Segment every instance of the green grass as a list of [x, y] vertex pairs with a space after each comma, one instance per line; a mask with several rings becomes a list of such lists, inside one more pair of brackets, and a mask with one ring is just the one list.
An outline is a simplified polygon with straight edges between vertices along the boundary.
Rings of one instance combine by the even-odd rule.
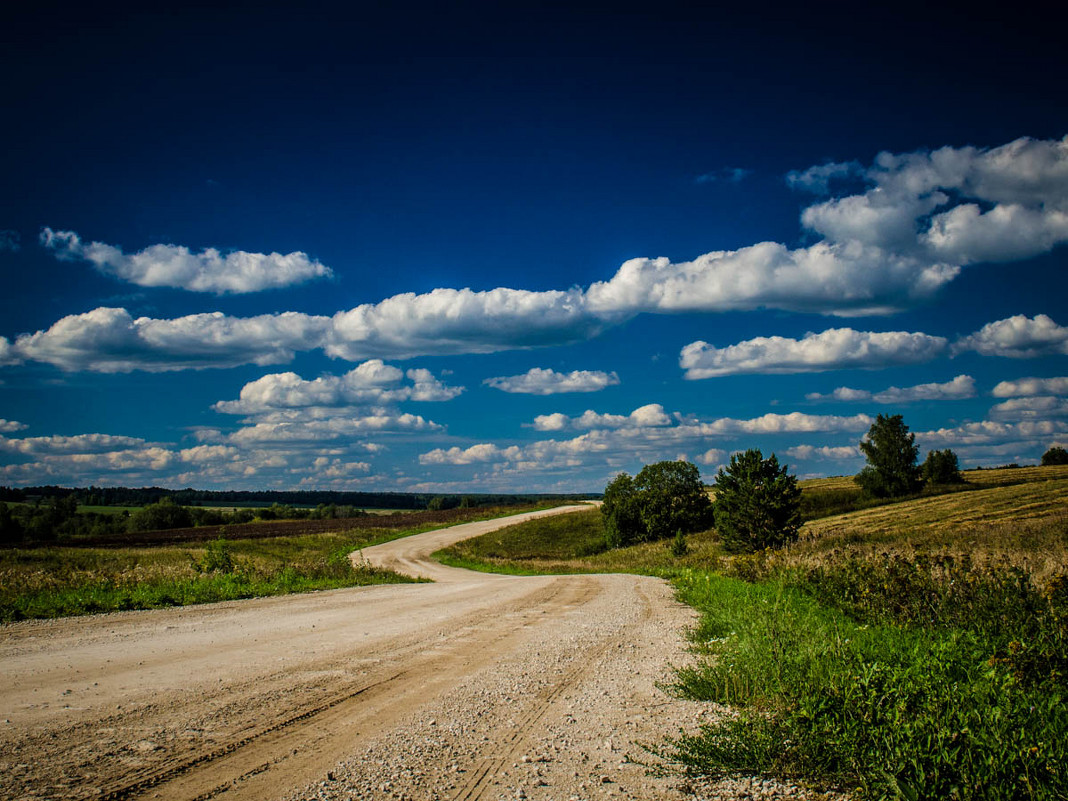
[[[854, 605], [828, 598], [810, 583], [765, 582], [754, 584], [697, 571], [676, 579], [681, 598], [703, 612], [696, 638], [705, 657], [697, 667], [679, 671], [676, 690], [687, 697], [731, 705], [738, 713], [676, 739], [659, 753], [691, 772], [715, 776], [736, 773], [772, 774], [854, 789], [857, 798], [1058, 799], [1068, 795], [1068, 711], [1063, 670], [1068, 595], [1053, 599], [1004, 575], [973, 583], [971, 608], [948, 625], [936, 625], [908, 616], [896, 622], [858, 623]], [[905, 583], [896, 587], [906, 603], [917, 587]], [[853, 589], [861, 592], [874, 586], [861, 580]]]
[[682, 695], [729, 706], [717, 723], [666, 741], [655, 751], [682, 770], [703, 775], [749, 774], [776, 775], [820, 786], [849, 788], [857, 799], [1068, 799], [1068, 513], [1068, 468], [968, 471], [966, 487], [891, 503], [858, 501], [850, 477], [802, 482], [803, 492], [822, 496], [809, 509], [852, 506], [852, 512], [811, 517], [798, 542], [780, 551], [738, 556], [723, 553], [713, 530], [689, 536], [686, 556], [672, 557], [669, 540], [605, 552], [598, 511], [591, 511], [514, 526], [449, 548], [442, 554], [453, 564], [504, 572], [633, 572], [672, 577], [682, 599], [702, 612], [702, 621], [694, 635], [698, 664], [678, 673], [674, 689]]
[[193, 544], [178, 546], [113, 549], [64, 547], [0, 550], [0, 621], [67, 616], [132, 609], [146, 609], [384, 583], [409, 582], [410, 578], [368, 566], [353, 567], [346, 556], [354, 550], [418, 531], [370, 529], [325, 534]]

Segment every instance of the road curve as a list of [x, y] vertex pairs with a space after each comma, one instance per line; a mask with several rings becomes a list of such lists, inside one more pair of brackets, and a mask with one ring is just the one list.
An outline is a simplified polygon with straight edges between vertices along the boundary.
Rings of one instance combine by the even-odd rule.
[[181, 608], [0, 625], [0, 797], [75, 799], [376, 799], [453, 799], [682, 798], [668, 779], [651, 777], [626, 758], [644, 754], [633, 742], [652, 742], [705, 714], [700, 706], [671, 699], [655, 686], [685, 655], [682, 631], [693, 619], [662, 580], [632, 576], [506, 577], [447, 568], [428, 558], [442, 546], [535, 516], [571, 511], [565, 508], [452, 527], [368, 548], [353, 557], [434, 580], [433, 584], [388, 585]]

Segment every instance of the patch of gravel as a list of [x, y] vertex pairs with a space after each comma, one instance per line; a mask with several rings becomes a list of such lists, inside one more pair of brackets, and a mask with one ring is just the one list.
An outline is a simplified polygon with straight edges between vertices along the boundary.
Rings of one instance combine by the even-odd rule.
[[363, 745], [357, 754], [336, 766], [319, 781], [285, 797], [285, 801], [379, 801], [450, 801], [454, 799], [528, 799], [532, 801], [586, 801], [594, 799], [625, 799], [677, 801], [688, 799], [802, 799], [831, 798], [788, 784], [752, 776], [709, 782], [650, 771], [659, 761], [641, 746], [662, 744], [664, 737], [714, 720], [721, 712], [716, 705], [673, 698], [657, 684], [670, 679], [672, 667], [691, 660], [683, 632], [694, 623], [693, 611], [674, 600], [666, 582], [625, 576], [603, 576], [596, 579], [602, 589], [598, 597], [544, 626], [534, 619], [516, 620], [526, 633], [520, 646], [489, 666], [471, 674], [447, 695], [416, 709], [398, 726]]

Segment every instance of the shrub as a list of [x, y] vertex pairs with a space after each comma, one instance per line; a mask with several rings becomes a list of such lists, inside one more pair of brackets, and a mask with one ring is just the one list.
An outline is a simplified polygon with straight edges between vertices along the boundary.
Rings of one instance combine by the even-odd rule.
[[800, 492], [796, 477], [788, 474], [786, 465], [780, 466], [774, 453], [766, 460], [759, 449], [749, 449], [745, 453], [732, 455], [728, 466], [717, 473], [715, 489], [715, 516], [716, 528], [727, 550], [738, 552], [747, 552], [779, 547], [797, 539], [800, 522]]
[[921, 474], [923, 479], [930, 484], [940, 485], [964, 483], [964, 478], [960, 472], [958, 458], [950, 448], [943, 450], [933, 450], [929, 452], [921, 468]]
[[870, 428], [866, 439], [858, 444], [867, 458], [868, 464], [854, 479], [869, 495], [876, 497], [895, 497], [917, 493], [921, 488], [923, 483], [917, 463], [918, 449], [915, 443], [915, 435], [911, 434], [901, 415], [879, 415]]

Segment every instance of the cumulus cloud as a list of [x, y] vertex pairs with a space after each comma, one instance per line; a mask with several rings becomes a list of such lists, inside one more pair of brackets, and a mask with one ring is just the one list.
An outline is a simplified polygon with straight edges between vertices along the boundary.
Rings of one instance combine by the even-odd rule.
[[250, 363], [265, 365], [290, 361], [296, 352], [319, 346], [329, 325], [329, 319], [292, 312], [234, 319], [219, 312], [196, 314], [172, 319], [134, 318], [125, 309], [100, 307], [89, 312], [64, 317], [45, 330], [19, 336], [12, 349], [16, 356], [52, 364], [65, 370], [87, 370], [110, 373], [140, 370], [155, 372], [178, 370], [229, 367]]
[[746, 373], [777, 374], [815, 372], [851, 368], [876, 368], [927, 361], [941, 354], [946, 348], [946, 339], [921, 333], [897, 332], [868, 332], [842, 328], [807, 334], [800, 340], [782, 337], [759, 337], [720, 349], [699, 340], [682, 348], [679, 365], [686, 371], [685, 378], [692, 380]]
[[485, 384], [509, 393], [544, 395], [564, 393], [595, 392], [620, 383], [616, 372], [607, 373], [602, 371], [573, 371], [569, 373], [559, 373], [551, 369], [533, 368], [526, 373], [520, 375], [485, 378]]
[[0, 434], [7, 433], [12, 433], [26, 429], [28, 426], [17, 421], [0, 418]]
[[55, 454], [88, 454], [119, 451], [146, 447], [147, 443], [143, 439], [94, 433], [71, 436], [46, 436], [11, 439], [0, 438], [0, 450], [28, 455]]
[[573, 343], [593, 337], [619, 318], [619, 314], [594, 315], [589, 312], [582, 290], [540, 292], [503, 288], [486, 291], [437, 289], [425, 294], [407, 293], [391, 297], [376, 304], [365, 304], [334, 316], [326, 344], [327, 355], [352, 361], [371, 357], [408, 358], [420, 355], [485, 353]]
[[950, 381], [942, 383], [928, 383], [902, 388], [892, 386], [882, 391], [873, 393], [869, 391], [844, 387], [838, 387], [830, 394], [810, 393], [806, 394], [806, 399], [814, 401], [872, 401], [883, 404], [893, 404], [929, 400], [953, 400], [975, 397], [975, 383], [973, 377], [966, 375], [959, 375]]
[[633, 410], [629, 415], [619, 415], [600, 413], [590, 410], [577, 417], [571, 418], [559, 413], [537, 416], [532, 426], [538, 431], [558, 431], [568, 429], [588, 429], [634, 427], [658, 427], [670, 425], [672, 420], [660, 404], [649, 404]]
[[438, 448], [419, 456], [419, 463], [426, 465], [463, 465], [514, 460], [520, 457], [522, 451], [516, 446], [501, 448], [491, 443], [480, 443], [465, 449], [454, 447], [447, 449]]
[[383, 411], [359, 417], [339, 416], [330, 416], [320, 419], [259, 419], [251, 425], [240, 428], [226, 438], [230, 443], [245, 446], [267, 443], [315, 443], [332, 441], [379, 433], [400, 431], [404, 432], [440, 430], [440, 426], [416, 414]]
[[831, 460], [835, 461], [856, 459], [862, 455], [858, 446], [824, 446], [800, 445], [786, 449], [785, 454], [791, 458], [799, 461], [820, 460]]
[[[770, 309], [848, 316], [891, 313], [930, 299], [972, 262], [1016, 260], [1043, 253], [1068, 241], [1068, 137], [1058, 140], [1020, 139], [997, 148], [951, 147], [902, 154], [880, 153], [868, 168], [853, 163], [822, 165], [789, 174], [792, 186], [827, 192], [837, 178], [850, 178], [862, 191], [826, 198], [804, 210], [800, 223], [819, 240], [796, 250], [776, 242], [759, 242], [733, 250], [713, 251], [679, 263], [662, 257], [629, 259], [612, 277], [583, 288], [537, 291], [501, 287], [487, 291], [441, 288], [422, 294], [406, 293], [337, 313], [330, 319], [291, 313], [252, 318], [135, 320], [123, 309], [98, 310], [59, 321], [51, 329], [0, 342], [0, 364], [35, 358], [71, 369], [118, 371], [282, 363], [296, 351], [322, 347], [330, 356], [351, 361], [410, 358], [423, 355], [484, 353], [581, 342], [640, 313], [710, 312]], [[148, 285], [169, 285], [216, 292], [240, 292], [329, 275], [329, 269], [301, 254], [193, 253], [182, 247], [161, 244], [131, 255], [103, 243], [84, 244], [73, 232], [44, 229], [41, 241], [61, 257], [87, 259], [104, 271]], [[982, 331], [961, 341], [956, 347], [1017, 356], [1067, 352], [1068, 333], [1041, 314], [1028, 322], [1033, 343], [1009, 347], [997, 342], [1007, 331]], [[689, 347], [695, 360], [712, 360], [712, 366], [695, 366], [689, 378], [724, 374], [715, 350], [696, 342]], [[780, 371], [821, 369], [807, 357], [769, 366]], [[85, 329], [81, 344], [64, 342], [63, 329]], [[205, 331], [176, 332], [190, 324]], [[930, 350], [930, 342], [912, 344]]]
[[[467, 447], [437, 448], [420, 455], [422, 465], [482, 465], [490, 471], [478, 477], [491, 483], [502, 476], [542, 474], [565, 470], [572, 471], [572, 482], [578, 470], [593, 470], [607, 478], [623, 469], [630, 469], [633, 465], [674, 458], [684, 452], [699, 452], [698, 462], [709, 465], [722, 464], [730, 452], [709, 442], [743, 434], [747, 436], [798, 433], [862, 432], [869, 428], [874, 419], [866, 415], [843, 417], [792, 413], [780, 415], [771, 414], [749, 419], [720, 418], [712, 420], [686, 419], [677, 414], [665, 416], [671, 424], [638, 425], [634, 424], [616, 425], [593, 429], [569, 438], [540, 440], [529, 444], [504, 446], [488, 442]], [[649, 418], [654, 424], [665, 421], [653, 413]], [[572, 428], [570, 423], [559, 428], [542, 430], [563, 430]]]
[[1068, 399], [1062, 397], [1046, 396], [1030, 396], [1032, 397], [1013, 398], [997, 404], [990, 409], [990, 415], [995, 417], [1013, 419], [1043, 419], [1068, 415]]
[[[239, 400], [218, 402], [212, 407], [217, 411], [230, 414], [255, 414], [277, 409], [358, 404], [379, 404], [406, 401], [445, 401], [453, 399], [463, 392], [463, 388], [446, 386], [428, 370], [415, 368], [405, 371], [379, 360], [368, 360], [342, 376], [326, 375], [309, 381], [292, 372], [269, 374], [246, 384], [241, 390]], [[405, 377], [411, 383], [403, 384]]]
[[1002, 422], [986, 420], [923, 432], [916, 432], [916, 439], [925, 447], [983, 445], [1026, 442], [1037, 443], [1054, 436], [1065, 434], [1068, 430], [1068, 423], [1060, 421], [1038, 421]]
[[729, 452], [723, 449], [711, 448], [706, 451], [697, 457], [697, 462], [706, 465], [716, 465], [725, 464], [729, 456]]
[[954, 354], [973, 350], [983, 355], [1015, 358], [1031, 358], [1050, 355], [1068, 355], [1068, 328], [1061, 326], [1045, 314], [1038, 314], [1034, 318], [1018, 315], [987, 324], [978, 331], [957, 341], [953, 347]]
[[8, 366], [20, 363], [22, 361], [16, 353], [10, 341], [6, 337], [0, 336], [0, 367], [4, 366]]
[[102, 273], [145, 287], [171, 287], [200, 292], [225, 293], [245, 293], [290, 286], [314, 279], [331, 277], [330, 269], [299, 251], [283, 255], [275, 252], [269, 254], [235, 251], [224, 255], [212, 247], [195, 254], [183, 246], [157, 244], [133, 254], [126, 254], [118, 247], [100, 242], [85, 243], [73, 231], [55, 231], [45, 226], [40, 235], [40, 242], [60, 259], [89, 261]]
[[1054, 377], [1052, 378], [1023, 378], [1012, 381], [1002, 381], [994, 387], [992, 394], [996, 397], [1018, 397], [1042, 395], [1068, 395], [1068, 377]]

